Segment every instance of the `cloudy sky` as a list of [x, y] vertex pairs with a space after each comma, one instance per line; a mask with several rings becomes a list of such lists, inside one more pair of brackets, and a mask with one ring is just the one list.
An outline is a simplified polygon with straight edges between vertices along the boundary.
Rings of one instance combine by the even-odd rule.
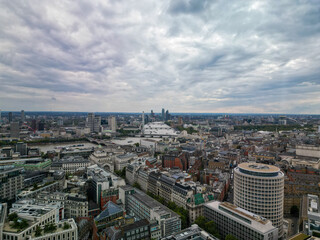
[[129, 112], [151, 111], [159, 112], [163, 106], [171, 112], [285, 113], [320, 113], [320, 0], [245, 1], [233, 0], [94, 0], [90, 1], [0, 0], [0, 108], [4, 110], [22, 110]]

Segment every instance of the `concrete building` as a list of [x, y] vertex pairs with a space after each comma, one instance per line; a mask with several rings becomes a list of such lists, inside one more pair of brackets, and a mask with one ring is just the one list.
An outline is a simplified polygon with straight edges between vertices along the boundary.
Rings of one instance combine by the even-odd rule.
[[190, 185], [183, 183], [175, 183], [172, 190], [171, 201], [175, 203], [180, 207], [187, 208], [187, 201], [193, 194], [194, 193]]
[[87, 168], [87, 173], [89, 181], [89, 194], [93, 201], [98, 204], [98, 206], [102, 209], [108, 201], [116, 202], [119, 197], [119, 186], [126, 186], [125, 180], [119, 177], [114, 174], [103, 169], [96, 165], [93, 165]]
[[47, 192], [43, 192], [39, 194], [38, 194], [35, 200], [38, 203], [46, 204], [51, 203], [58, 203], [62, 205], [64, 209], [64, 214], [65, 218], [73, 218], [75, 219], [79, 217], [88, 217], [88, 201], [86, 196], [80, 194], [74, 193], [65, 193], [59, 192], [51, 193]]
[[114, 116], [110, 116], [108, 119], [108, 124], [109, 128], [112, 132], [116, 132], [117, 128], [116, 117]]
[[95, 163], [101, 165], [99, 166], [103, 166], [103, 168], [107, 168], [109, 171], [114, 172], [114, 163], [113, 156], [106, 151], [102, 149], [97, 149], [99, 150], [95, 150], [90, 156], [89, 159]]
[[125, 154], [117, 155], [114, 162], [115, 166], [114, 169], [117, 170], [121, 170], [125, 167], [126, 167], [139, 156], [135, 155], [137, 154], [131, 153], [127, 153]]
[[219, 240], [219, 239], [211, 235], [202, 229], [196, 224], [193, 224], [192, 226], [183, 230], [179, 232], [164, 238], [161, 239], [164, 240], [187, 240], [191, 239], [198, 240]]
[[52, 170], [62, 170], [69, 173], [73, 173], [79, 170], [79, 169], [83, 169], [87, 168], [91, 164], [89, 160], [84, 158], [80, 156], [68, 156], [70, 157], [65, 157], [59, 160], [55, 161], [52, 162], [51, 167]]
[[304, 218], [303, 225], [303, 230], [305, 234], [311, 235], [311, 236], [315, 234], [319, 235], [320, 233], [320, 213], [319, 196], [315, 195], [308, 194], [305, 198], [304, 196], [304, 201], [302, 201], [301, 207], [302, 213], [300, 217]]
[[162, 122], [151, 122], [149, 123], [144, 125], [144, 127], [143, 131], [145, 136], [159, 136], [157, 137], [166, 136], [178, 136], [179, 132], [176, 131], [172, 128], [166, 124]]
[[217, 227], [219, 232], [223, 239], [229, 234], [231, 234], [239, 240], [278, 240], [278, 229], [272, 225], [271, 221], [264, 218], [227, 202], [212, 201], [204, 205], [204, 215], [207, 221], [214, 221]]
[[[78, 236], [78, 229], [77, 224], [76, 224], [74, 219], [65, 219], [67, 220], [63, 220], [56, 224], [57, 228], [57, 229], [55, 232], [51, 233], [44, 233], [43, 236], [37, 237], [36, 238], [33, 234], [31, 238], [27, 239], [29, 240], [49, 240], [66, 239], [75, 240], [79, 239]], [[66, 226], [70, 226], [67, 228], [65, 226], [66, 223]]]
[[274, 226], [278, 228], [279, 237], [282, 237], [283, 233], [283, 215], [284, 193], [284, 175], [278, 167], [271, 165], [252, 163], [240, 163], [234, 170], [234, 203], [236, 206], [261, 216], [270, 220]]
[[[13, 204], [13, 208], [10, 209], [10, 213], [17, 213], [19, 221], [27, 221], [27, 226], [21, 229], [14, 228], [7, 219], [5, 222], [3, 229], [2, 239], [5, 240], [47, 240], [68, 239], [77, 240], [77, 228], [76, 224], [73, 219], [61, 221], [61, 216], [63, 209], [60, 208], [60, 205], [54, 204], [53, 203], [45, 205], [37, 204], [31, 204], [32, 200], [30, 201], [24, 201]], [[43, 229], [45, 225], [51, 223], [57, 226], [57, 230], [49, 233], [42, 231], [42, 235], [38, 237], [35, 236], [35, 231], [38, 226]], [[64, 222], [68, 222], [68, 230], [64, 226]]]
[[25, 121], [25, 114], [24, 110], [21, 110], [21, 122], [24, 123]]
[[23, 168], [14, 168], [10, 167], [12, 168], [4, 168], [0, 169], [0, 200], [1, 202], [5, 202], [9, 200], [13, 200], [23, 188], [24, 186], [24, 178], [22, 174], [23, 170]]
[[132, 188], [128, 186], [120, 188], [121, 201], [125, 203], [125, 208], [126, 206], [127, 213], [132, 215], [138, 219], [146, 219], [149, 221], [156, 221], [159, 226], [161, 230], [161, 236], [155, 237], [157, 239], [173, 234], [181, 230], [181, 220], [178, 214], [175, 213], [160, 203], [141, 191]]
[[0, 203], [0, 238], [1, 240], [3, 229], [3, 227], [5, 223], [5, 221], [7, 214], [7, 204], [5, 203]]
[[89, 128], [91, 133], [99, 133], [101, 129], [101, 116], [95, 116], [95, 114], [93, 113], [88, 113], [87, 122], [87, 124], [86, 124], [88, 128]]
[[10, 137], [13, 138], [19, 138], [20, 136], [20, 129], [19, 122], [11, 122], [10, 125]]
[[298, 156], [311, 157], [316, 158], [320, 158], [320, 148], [319, 146], [307, 145], [297, 145], [296, 148], [296, 155]]

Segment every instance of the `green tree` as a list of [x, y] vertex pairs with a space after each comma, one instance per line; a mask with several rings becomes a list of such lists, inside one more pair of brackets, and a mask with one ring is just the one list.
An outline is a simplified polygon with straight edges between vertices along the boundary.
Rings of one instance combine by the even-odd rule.
[[71, 226], [69, 223], [65, 222], [63, 226], [63, 230], [64, 228], [65, 230], [70, 228]]
[[35, 230], [35, 236], [38, 237], [42, 235], [42, 230], [40, 226], [38, 225]]
[[205, 228], [206, 220], [204, 216], [198, 216], [200, 217], [196, 218], [195, 223], [196, 224], [201, 228], [204, 229]]
[[237, 240], [237, 238], [230, 234], [228, 234], [225, 239], [226, 240]]
[[18, 216], [16, 212], [9, 214], [8, 217], [9, 221], [14, 221], [18, 219]]
[[136, 181], [133, 185], [133, 187], [137, 188], [141, 190], [141, 187], [139, 183], [137, 182]]

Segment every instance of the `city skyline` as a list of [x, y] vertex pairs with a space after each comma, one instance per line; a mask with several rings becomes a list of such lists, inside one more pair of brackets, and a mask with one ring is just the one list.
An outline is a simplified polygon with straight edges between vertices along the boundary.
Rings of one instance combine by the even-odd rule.
[[319, 114], [320, 90], [319, 1], [284, 1], [280, 2], [236, 1], [176, 1], [134, 1], [130, 2], [96, 1], [90, 3], [78, 2], [46, 2], [42, 1], [27, 3], [19, 1], [1, 2], [0, 20], [3, 24], [0, 30], [1, 45], [0, 50], [0, 108], [4, 111], [34, 111], [139, 112], [146, 109], [170, 109], [170, 112], [199, 113], [228, 113]]

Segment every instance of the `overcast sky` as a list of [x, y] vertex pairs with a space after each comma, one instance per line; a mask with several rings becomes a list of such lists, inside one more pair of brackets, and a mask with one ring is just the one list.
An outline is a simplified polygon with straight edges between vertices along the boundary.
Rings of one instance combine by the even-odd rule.
[[305, 113], [320, 114], [320, 0], [295, 1], [295, 0], [267, 1], [211, 0], [207, 1], [197, 0], [94, 0], [88, 1], [0, 0], [0, 109], [5, 110], [22, 110], [128, 112], [151, 111], [160, 112], [163, 106], [171, 112], [219, 112], [242, 113]]

